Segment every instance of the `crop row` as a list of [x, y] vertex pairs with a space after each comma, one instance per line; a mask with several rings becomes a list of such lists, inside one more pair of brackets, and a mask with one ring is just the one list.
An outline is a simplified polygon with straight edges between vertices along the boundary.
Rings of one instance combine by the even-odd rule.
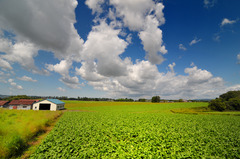
[[173, 158], [185, 158], [189, 157], [194, 158], [240, 158], [240, 116], [208, 115], [195, 115], [173, 114], [147, 113], [108, 113], [90, 112], [66, 112], [62, 117], [55, 127], [31, 157], [34, 158], [164, 158], [168, 157]]

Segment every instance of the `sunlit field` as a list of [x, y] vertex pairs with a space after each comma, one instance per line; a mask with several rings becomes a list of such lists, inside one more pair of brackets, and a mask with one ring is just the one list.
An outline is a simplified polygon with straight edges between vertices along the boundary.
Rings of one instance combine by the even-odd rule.
[[240, 116], [232, 115], [214, 115], [197, 113], [191, 114], [176, 113], [172, 110], [179, 110], [189, 108], [200, 108], [202, 109], [208, 105], [207, 103], [161, 103], [156, 104], [131, 102], [127, 103], [123, 102], [87, 102], [65, 101], [67, 110], [53, 129], [38, 148], [31, 158], [240, 158]]
[[14, 110], [0, 109], [0, 158], [8, 158], [12, 156], [15, 156], [22, 152], [27, 146], [28, 141], [32, 139], [33, 139], [33, 137], [39, 133], [44, 131], [46, 126], [51, 123], [52, 120], [58, 117], [61, 113], [60, 111], [53, 112], [51, 111], [44, 111], [22, 110]]

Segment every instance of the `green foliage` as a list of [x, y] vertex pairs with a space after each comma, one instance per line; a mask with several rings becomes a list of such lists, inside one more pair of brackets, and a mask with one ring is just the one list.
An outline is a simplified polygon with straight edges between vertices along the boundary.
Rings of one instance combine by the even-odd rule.
[[209, 105], [209, 108], [212, 110], [222, 111], [226, 110], [227, 106], [226, 108], [226, 104], [221, 100], [223, 99], [214, 99], [216, 100], [212, 100]]
[[[186, 103], [162, 104], [154, 104], [150, 103], [137, 106], [125, 104], [116, 106], [108, 106], [109, 103], [105, 103], [105, 106], [91, 106], [88, 107], [96, 112], [66, 112], [59, 121], [54, 128], [30, 158], [240, 158], [240, 116], [212, 115], [194, 115], [176, 114], [168, 113], [170, 108], [183, 107]], [[156, 113], [152, 110], [158, 110]], [[195, 103], [191, 103], [193, 107]]]
[[229, 107], [230, 110], [239, 110], [240, 112], [240, 98], [230, 98], [232, 99], [228, 99], [230, 100], [226, 102], [228, 107]]
[[228, 101], [232, 98], [239, 98], [240, 100], [240, 91], [230, 91], [228, 92], [221, 95], [220, 94], [220, 98], [224, 101]]
[[221, 111], [228, 110], [240, 110], [240, 91], [230, 91], [228, 92], [223, 94], [219, 96], [220, 97], [216, 99], [209, 102], [209, 108], [213, 110]]
[[160, 96], [153, 96], [151, 101], [154, 103], [159, 103], [160, 101]]
[[137, 101], [142, 102], [146, 102], [146, 99], [145, 98], [141, 98]]
[[5, 100], [12, 101], [13, 100], [26, 99], [31, 99], [31, 97], [24, 95], [19, 95], [15, 96], [11, 96], [4, 99]]
[[134, 100], [130, 98], [129, 99], [127, 98], [119, 98], [121, 99], [116, 99], [113, 101], [122, 102], [133, 102]]
[[179, 99], [178, 103], [179, 102], [184, 102], [184, 100], [183, 99]]

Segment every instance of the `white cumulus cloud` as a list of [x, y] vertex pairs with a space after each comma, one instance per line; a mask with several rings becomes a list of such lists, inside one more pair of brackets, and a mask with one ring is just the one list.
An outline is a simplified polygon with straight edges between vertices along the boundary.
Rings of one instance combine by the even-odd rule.
[[95, 59], [97, 61], [97, 65], [95, 68], [99, 74], [110, 77], [113, 76], [118, 76], [125, 75], [126, 73], [126, 68], [124, 64], [124, 63], [119, 56], [119, 55], [123, 53], [126, 48], [128, 44], [127, 42], [122, 39], [121, 40], [118, 36], [121, 30], [118, 30], [111, 28], [103, 19], [100, 23], [100, 25], [94, 26], [92, 30], [89, 34], [86, 42], [84, 43], [82, 55], [83, 59], [86, 61], [85, 65], [90, 64], [90, 65], [94, 64]]
[[0, 58], [0, 67], [6, 69], [12, 70], [12, 67], [9, 62], [5, 60]]
[[18, 84], [14, 82], [14, 79], [9, 79], [8, 81], [13, 88], [15, 89], [22, 90], [24, 88], [20, 85], [16, 85]]
[[[60, 0], [62, 1], [54, 0], [34, 0], [36, 1], [26, 0], [21, 1], [15, 0], [8, 1], [0, 1], [0, 30], [5, 30], [15, 35], [14, 39], [14, 43], [9, 42], [5, 42], [4, 45], [0, 44], [0, 51], [7, 53], [3, 58], [9, 61], [18, 63], [28, 70], [32, 70], [32, 72], [37, 73], [46, 73], [46, 70], [39, 71], [34, 64], [33, 57], [37, 56], [39, 50], [45, 50], [54, 52], [55, 56], [61, 59], [64, 58], [71, 58], [75, 60], [80, 60], [79, 54], [83, 45], [83, 41], [78, 34], [74, 26], [75, 21], [76, 23], [75, 14], [75, 9], [78, 4], [76, 0]], [[26, 57], [25, 62], [23, 62], [24, 57]]]
[[232, 24], [236, 23], [236, 20], [230, 20], [226, 18], [224, 18], [221, 23], [221, 26], [226, 26], [224, 25]]
[[93, 14], [96, 13], [102, 13], [103, 9], [102, 11], [101, 5], [104, 3], [104, 0], [86, 0], [85, 3], [91, 10], [92, 8], [92, 12]]
[[31, 79], [33, 78], [26, 76], [22, 76], [24, 77], [20, 77], [17, 79], [24, 81], [33, 82], [37, 82], [37, 80]]

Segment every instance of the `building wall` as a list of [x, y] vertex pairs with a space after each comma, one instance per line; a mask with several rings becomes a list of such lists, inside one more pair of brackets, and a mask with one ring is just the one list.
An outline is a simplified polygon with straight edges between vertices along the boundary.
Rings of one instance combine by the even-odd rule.
[[57, 110], [61, 110], [64, 109], [64, 105], [66, 104], [58, 104], [57, 106]]
[[9, 108], [9, 109], [13, 109], [14, 106], [18, 107], [17, 108], [17, 110], [31, 110], [32, 108], [32, 106], [30, 105], [16, 105], [18, 106], [14, 105], [10, 105]]
[[51, 104], [50, 109], [52, 111], [54, 111], [59, 110], [56, 104], [51, 102], [47, 100], [46, 100], [33, 104], [33, 110], [39, 110], [40, 103], [41, 104]]

